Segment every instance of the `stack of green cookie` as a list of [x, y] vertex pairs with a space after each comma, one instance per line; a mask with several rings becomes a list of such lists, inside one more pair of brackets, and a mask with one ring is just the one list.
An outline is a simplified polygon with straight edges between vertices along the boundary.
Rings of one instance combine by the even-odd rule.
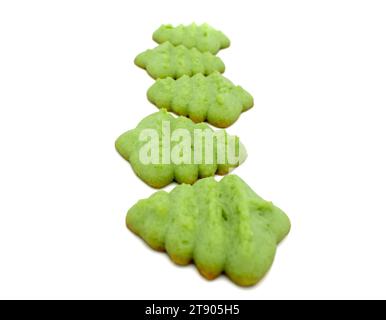
[[[156, 81], [147, 92], [148, 100], [162, 110], [147, 117], [135, 128], [121, 135], [116, 142], [116, 148], [123, 158], [129, 162], [137, 176], [151, 187], [162, 188], [175, 181], [180, 185], [169, 193], [162, 191], [157, 192], [148, 199], [139, 201], [127, 214], [127, 227], [145, 240], [153, 249], [167, 252], [175, 263], [185, 265], [194, 262], [202, 275], [208, 279], [214, 279], [223, 273], [238, 285], [245, 286], [255, 285], [267, 272], [273, 263], [277, 244], [283, 240], [290, 230], [290, 222], [286, 214], [273, 204], [262, 199], [239, 177], [231, 174], [218, 182], [212, 177], [217, 174], [225, 175], [245, 161], [247, 156], [246, 149], [237, 137], [231, 136], [223, 130], [213, 130], [208, 124], [221, 128], [227, 128], [237, 121], [241, 114], [253, 107], [253, 97], [240, 86], [236, 86], [222, 75], [225, 70], [224, 62], [216, 55], [220, 50], [230, 47], [230, 40], [225, 34], [205, 24], [200, 26], [194, 24], [185, 26], [164, 25], [154, 32], [153, 38], [160, 46], [137, 55], [135, 61], [136, 65], [146, 70]], [[168, 112], [176, 113], [177, 118]]]

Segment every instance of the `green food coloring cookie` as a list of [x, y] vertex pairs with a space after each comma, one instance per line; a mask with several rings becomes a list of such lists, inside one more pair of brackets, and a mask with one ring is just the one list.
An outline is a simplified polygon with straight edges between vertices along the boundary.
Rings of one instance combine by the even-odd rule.
[[194, 48], [189, 49], [182, 45], [174, 46], [169, 42], [165, 42], [154, 49], [148, 50], [138, 55], [135, 60], [135, 64], [140, 67], [147, 70], [150, 76], [156, 79], [170, 77], [177, 79], [185, 75], [192, 76], [198, 73], [208, 75], [216, 71], [223, 73], [225, 70], [225, 65], [221, 59], [208, 52], [202, 53], [198, 49]]
[[154, 85], [149, 89], [147, 95], [149, 100], [159, 108], [164, 108], [177, 114], [188, 117], [197, 123], [206, 121], [217, 127], [224, 128], [228, 127], [237, 121], [241, 113], [248, 110], [253, 107], [254, 102], [252, 96], [240, 86], [235, 86], [231, 81], [224, 77], [219, 72], [215, 72], [206, 77], [202, 74], [197, 74], [192, 77], [184, 76], [176, 80], [172, 78], [158, 79]]
[[173, 261], [181, 266], [194, 262], [202, 275], [209, 279], [214, 279], [224, 272], [236, 284], [243, 286], [249, 286], [254, 285], [260, 281], [271, 267], [275, 256], [277, 244], [281, 242], [290, 231], [290, 222], [287, 216], [282, 210], [258, 196], [245, 182], [235, 175], [228, 175], [218, 182], [213, 178], [202, 179], [193, 185], [180, 185], [169, 193], [162, 191], [156, 193], [146, 200], [142, 200], [130, 209], [127, 215], [127, 227], [142, 238], [155, 250], [166, 251]]
[[216, 175], [214, 174], [225, 175], [233, 169], [243, 163], [247, 156], [245, 148], [240, 142], [238, 137], [230, 136], [223, 130], [214, 131], [205, 123], [196, 124], [185, 116], [176, 118], [164, 109], [147, 117], [139, 123], [136, 129], [128, 131], [119, 137], [116, 142], [116, 148], [123, 158], [128, 161], [139, 178], [149, 185], [155, 188], [161, 188], [173, 182], [192, 184], [199, 179]]
[[222, 49], [228, 48], [230, 45], [230, 40], [224, 33], [213, 28], [207, 24], [199, 25], [193, 24], [187, 26], [181, 25], [174, 27], [170, 24], [162, 26], [153, 33], [153, 40], [160, 44], [168, 41], [174, 45], [183, 45], [188, 48], [195, 48], [202, 52], [209, 52], [213, 54], [217, 54]]

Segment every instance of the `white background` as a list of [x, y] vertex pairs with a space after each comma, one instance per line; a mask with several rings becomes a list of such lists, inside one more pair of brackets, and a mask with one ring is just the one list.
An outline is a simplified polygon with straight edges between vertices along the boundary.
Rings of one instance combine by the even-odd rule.
[[[0, 1], [0, 298], [52, 298], [185, 299], [386, 298], [386, 199], [386, 5], [384, 1], [206, 1], [68, 1]], [[211, 283], [201, 278], [194, 267], [175, 267], [165, 255], [153, 252], [125, 228], [125, 212], [139, 199], [148, 197], [153, 191], [135, 177], [129, 165], [114, 151], [114, 140], [123, 132], [134, 127], [142, 118], [157, 110], [146, 100], [145, 92], [153, 82], [146, 72], [134, 66], [133, 59], [138, 53], [155, 46], [151, 39], [152, 32], [163, 23], [193, 23], [207, 22], [226, 33], [232, 39], [232, 47], [219, 53], [227, 67], [226, 76], [252, 93], [257, 105], [228, 130], [240, 136], [250, 152], [247, 162], [235, 172], [263, 197], [284, 209], [292, 220], [292, 232], [279, 248], [273, 268], [262, 283], [250, 289], [239, 288], [223, 277]]]

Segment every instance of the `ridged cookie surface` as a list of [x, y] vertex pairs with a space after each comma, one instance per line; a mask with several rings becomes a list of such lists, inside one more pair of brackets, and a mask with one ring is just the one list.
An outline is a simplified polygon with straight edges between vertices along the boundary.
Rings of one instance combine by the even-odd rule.
[[[237, 137], [227, 135], [223, 129], [216, 132], [225, 138], [211, 140], [204, 135], [201, 139], [201, 150], [196, 143], [199, 139], [195, 138], [197, 133], [213, 133], [214, 131], [205, 123], [196, 124], [186, 117], [180, 117], [176, 118], [164, 109], [147, 117], [139, 123], [136, 129], [126, 132], [116, 140], [116, 148], [123, 158], [128, 161], [139, 178], [149, 185], [155, 188], [161, 188], [173, 182], [192, 184], [199, 179], [216, 175], [214, 174], [225, 175], [245, 161], [246, 157], [246, 150]], [[157, 163], [144, 162], [141, 158], [141, 152], [148, 151], [149, 139], [143, 139], [142, 134], [150, 131], [155, 136], [154, 147], [151, 152], [158, 154]], [[180, 148], [181, 139], [172, 139], [175, 134], [181, 135], [181, 128], [186, 134], [188, 143], [186, 147]], [[167, 130], [171, 139], [164, 141], [164, 134]], [[165, 152], [165, 147], [169, 140], [170, 146], [169, 150]], [[213, 141], [213, 144], [206, 145], [206, 141]], [[228, 150], [235, 151], [228, 154]], [[164, 129], [166, 124], [168, 128]]]
[[213, 54], [217, 54], [222, 49], [228, 48], [230, 45], [230, 40], [224, 33], [213, 28], [207, 24], [199, 25], [193, 24], [187, 26], [181, 25], [174, 27], [170, 24], [162, 26], [153, 33], [153, 40], [160, 44], [168, 41], [174, 45], [183, 45], [188, 48], [196, 48], [202, 52], [209, 52]]
[[230, 175], [217, 182], [212, 178], [207, 178], [199, 181], [192, 186], [188, 185], [177, 186], [174, 190], [169, 193], [162, 191], [156, 193], [148, 199], [139, 201], [127, 214], [127, 227], [142, 238], [155, 250], [166, 251], [173, 261], [181, 266], [194, 262], [202, 275], [209, 279], [214, 279], [224, 272], [235, 283], [242, 286], [248, 286], [255, 285], [269, 271], [274, 259], [277, 245], [290, 232], [290, 222], [285, 213], [271, 203], [264, 200], [255, 193], [246, 183], [236, 176]]
[[202, 74], [197, 74], [192, 77], [184, 76], [176, 80], [172, 78], [158, 79], [154, 85], [149, 89], [147, 95], [149, 100], [159, 108], [164, 108], [177, 114], [188, 117], [197, 123], [206, 121], [217, 127], [224, 128], [228, 127], [237, 121], [241, 113], [248, 110], [253, 107], [254, 102], [252, 96], [240, 86], [235, 86], [231, 81], [224, 77], [217, 71], [206, 77]]
[[225, 70], [225, 65], [221, 59], [208, 52], [203, 53], [195, 48], [189, 49], [182, 45], [174, 46], [169, 42], [165, 42], [154, 49], [148, 50], [138, 55], [135, 60], [135, 64], [140, 67], [147, 70], [150, 76], [156, 79], [170, 77], [177, 79], [185, 75], [192, 76], [198, 73], [208, 75], [216, 71], [223, 73]]

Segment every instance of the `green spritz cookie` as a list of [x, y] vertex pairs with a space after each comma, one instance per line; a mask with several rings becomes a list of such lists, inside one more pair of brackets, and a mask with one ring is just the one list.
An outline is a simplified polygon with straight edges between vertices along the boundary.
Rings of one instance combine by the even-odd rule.
[[235, 86], [231, 81], [224, 77], [219, 72], [215, 72], [206, 77], [202, 74], [197, 74], [192, 77], [187, 76], [183, 76], [176, 81], [172, 78], [158, 79], [154, 85], [149, 89], [147, 95], [149, 100], [159, 108], [165, 108], [169, 111], [188, 117], [197, 123], [206, 121], [217, 127], [224, 128], [228, 127], [237, 121], [241, 113], [248, 110], [253, 107], [254, 102], [252, 96], [240, 86]]
[[242, 180], [237, 176], [231, 175], [223, 178], [220, 182], [216, 182], [214, 178], [207, 178], [199, 181], [193, 185], [179, 185], [172, 192], [159, 191], [146, 200], [142, 200], [129, 210], [127, 217], [127, 227], [142, 238], [154, 249], [160, 251], [166, 251], [173, 261], [181, 266], [194, 262], [202, 275], [208, 279], [214, 279], [224, 272], [235, 283], [242, 286], [252, 286], [259, 282], [271, 267], [275, 256], [277, 244], [281, 242], [290, 231], [290, 221], [284, 212], [270, 202], [263, 200]]
[[184, 75], [191, 76], [200, 73], [208, 75], [216, 71], [223, 73], [225, 70], [225, 66], [222, 60], [208, 52], [203, 53], [195, 48], [189, 49], [182, 45], [174, 46], [169, 42], [165, 42], [154, 49], [148, 50], [138, 55], [135, 60], [135, 64], [140, 67], [147, 70], [150, 76], [156, 79], [170, 77], [177, 79]]
[[222, 49], [228, 48], [230, 45], [230, 40], [224, 33], [213, 28], [207, 24], [205, 24], [198, 26], [194, 23], [187, 26], [180, 25], [174, 28], [171, 24], [163, 25], [153, 33], [153, 40], [160, 44], [168, 41], [174, 45], [183, 45], [188, 48], [196, 48], [202, 52], [209, 52], [213, 54], [217, 54]]
[[229, 135], [223, 130], [214, 131], [205, 123], [196, 124], [186, 117], [180, 117], [176, 118], [164, 109], [147, 117], [139, 123], [136, 129], [126, 132], [116, 140], [116, 149], [132, 166], [137, 176], [149, 185], [155, 188], [161, 188], [175, 181], [179, 183], [192, 184], [199, 179], [216, 175], [225, 175], [245, 161], [247, 155], [244, 146], [240, 143], [239, 138]]

